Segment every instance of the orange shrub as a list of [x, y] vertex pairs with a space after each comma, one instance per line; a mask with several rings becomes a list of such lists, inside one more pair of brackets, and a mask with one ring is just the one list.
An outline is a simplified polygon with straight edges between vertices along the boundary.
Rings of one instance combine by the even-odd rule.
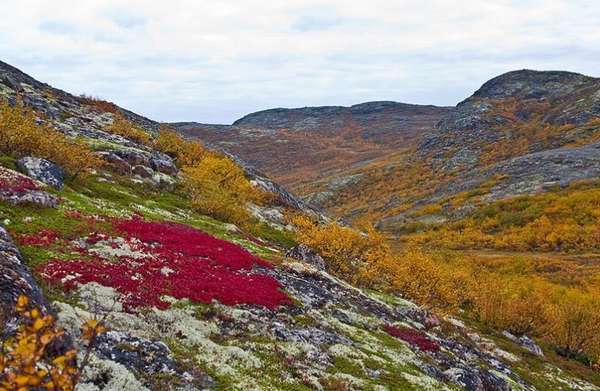
[[152, 138], [148, 132], [141, 128], [135, 125], [128, 120], [121, 114], [115, 114], [115, 116], [112, 124], [105, 129], [109, 133], [110, 133], [122, 136], [130, 140], [143, 145], [151, 145]]
[[174, 158], [180, 167], [187, 166], [193, 166], [201, 161], [206, 151], [201, 142], [197, 140], [186, 140], [176, 132], [163, 124], [160, 128], [158, 136], [154, 143], [154, 147]]
[[90, 169], [99, 167], [101, 163], [100, 159], [94, 155], [89, 146], [80, 140], [69, 138], [63, 134], [45, 125], [38, 125], [34, 114], [19, 102], [12, 107], [7, 101], [0, 101], [0, 153], [19, 157], [27, 155], [32, 155], [47, 159], [61, 166], [74, 178]]

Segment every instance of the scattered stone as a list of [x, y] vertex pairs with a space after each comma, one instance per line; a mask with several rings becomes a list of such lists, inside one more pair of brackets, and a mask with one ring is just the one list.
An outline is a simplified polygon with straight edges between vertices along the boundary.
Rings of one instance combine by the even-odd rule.
[[523, 335], [518, 337], [507, 331], [503, 331], [502, 333], [506, 338], [519, 345], [526, 350], [540, 357], [544, 356], [542, 349], [532, 339], [525, 335]]
[[61, 189], [64, 185], [64, 172], [59, 166], [45, 159], [34, 157], [24, 157], [16, 161], [17, 169], [24, 174], [32, 178], [44, 183], [57, 189]]
[[152, 178], [154, 175], [154, 171], [150, 168], [146, 166], [141, 165], [137, 165], [132, 167], [132, 173], [142, 178]]
[[302, 261], [307, 263], [313, 266], [319, 270], [325, 270], [326, 264], [323, 258], [311, 248], [303, 244], [301, 244], [292, 248], [286, 253], [286, 257]]

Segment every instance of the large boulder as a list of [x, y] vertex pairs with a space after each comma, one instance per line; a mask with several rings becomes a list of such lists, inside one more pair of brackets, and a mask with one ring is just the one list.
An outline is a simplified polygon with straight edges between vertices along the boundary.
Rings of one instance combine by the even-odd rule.
[[307, 263], [313, 266], [319, 270], [323, 270], [327, 267], [324, 259], [311, 248], [303, 244], [301, 244], [292, 248], [286, 253], [286, 257], [302, 261]]
[[44, 312], [48, 312], [48, 306], [41, 289], [33, 277], [32, 273], [24, 264], [20, 253], [7, 231], [0, 225], [0, 340], [2, 340], [5, 332], [9, 334], [15, 330], [17, 324], [18, 318], [14, 310], [17, 299], [20, 295], [24, 295], [28, 297], [34, 307], [38, 308]]
[[148, 155], [134, 150], [124, 150], [122, 151], [116, 151], [115, 154], [124, 160], [132, 166], [139, 166], [137, 165], [146, 166], [150, 166], [150, 159]]
[[19, 171], [28, 176], [55, 188], [60, 189], [64, 186], [64, 172], [59, 166], [45, 159], [34, 157], [23, 157], [16, 162], [16, 165]]

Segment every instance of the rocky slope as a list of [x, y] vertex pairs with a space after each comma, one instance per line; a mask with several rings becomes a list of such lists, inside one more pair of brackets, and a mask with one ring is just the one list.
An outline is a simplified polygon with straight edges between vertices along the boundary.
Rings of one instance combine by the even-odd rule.
[[[41, 310], [55, 314], [75, 346], [82, 352], [80, 325], [91, 318], [102, 318], [110, 330], [97, 339], [78, 390], [447, 390], [598, 390], [597, 386], [556, 365], [561, 362], [552, 351], [538, 348], [532, 340], [507, 334], [493, 335], [454, 318], [440, 318], [404, 299], [355, 288], [325, 272], [320, 257], [304, 247], [290, 249], [277, 237], [286, 234], [278, 224], [264, 237], [249, 235], [236, 227], [189, 210], [187, 200], [176, 190], [177, 168], [168, 156], [104, 130], [115, 114], [36, 81], [9, 66], [1, 64], [0, 92], [11, 100], [18, 97], [35, 108], [40, 120], [68, 134], [84, 138], [108, 164], [83, 180], [65, 183], [60, 181], [59, 168], [35, 158], [15, 159], [3, 156], [0, 171], [0, 314], [2, 338], [12, 333], [18, 322], [12, 310], [17, 296], [25, 292]], [[317, 213], [270, 181], [247, 170], [256, 183], [274, 194], [280, 204], [263, 214], [276, 217], [279, 207], [293, 208], [298, 213]], [[156, 130], [156, 122], [121, 111], [150, 132]]]

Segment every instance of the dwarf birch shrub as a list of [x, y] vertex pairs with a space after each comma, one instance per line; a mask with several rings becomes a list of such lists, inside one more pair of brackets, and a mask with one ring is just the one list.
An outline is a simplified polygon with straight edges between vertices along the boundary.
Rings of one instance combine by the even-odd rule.
[[47, 159], [59, 165], [73, 178], [93, 168], [99, 167], [101, 163], [100, 159], [94, 155], [90, 147], [81, 140], [69, 138], [60, 132], [45, 125], [38, 125], [34, 113], [18, 102], [13, 106], [6, 101], [0, 101], [0, 153], [17, 157], [31, 155]]

